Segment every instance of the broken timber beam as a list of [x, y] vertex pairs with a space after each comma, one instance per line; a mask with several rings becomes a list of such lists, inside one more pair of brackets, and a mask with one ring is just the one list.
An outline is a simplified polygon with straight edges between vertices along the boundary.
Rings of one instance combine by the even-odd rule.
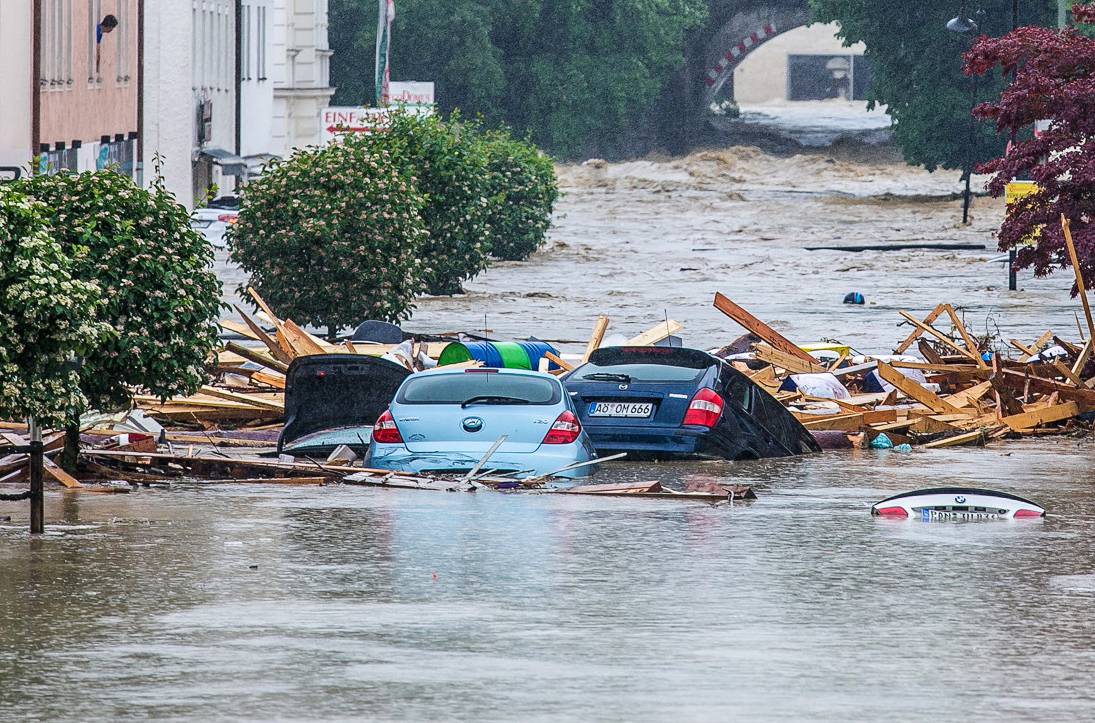
[[[902, 354], [921, 336], [923, 332], [920, 327], [916, 327], [894, 350], [894, 354]], [[931, 312], [924, 318], [923, 323], [930, 326], [937, 318], [943, 314], [945, 310], [943, 304], [939, 304], [931, 310]]]
[[716, 292], [714, 300], [714, 307], [747, 330], [762, 339], [775, 349], [785, 354], [796, 357], [802, 361], [820, 367], [815, 358], [806, 352], [722, 294]]
[[879, 376], [911, 399], [926, 406], [934, 411], [942, 413], [959, 413], [958, 409], [918, 383], [906, 377], [890, 365], [883, 362], [878, 362], [877, 372]]
[[599, 348], [602, 342], [609, 325], [609, 318], [604, 315], [600, 315], [595, 324], [594, 329], [581, 360], [583, 364], [589, 361], [590, 355]]

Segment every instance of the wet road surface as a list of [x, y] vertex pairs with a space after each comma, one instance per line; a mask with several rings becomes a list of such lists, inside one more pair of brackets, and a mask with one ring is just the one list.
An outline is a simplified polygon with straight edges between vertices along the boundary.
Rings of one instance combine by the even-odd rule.
[[[1095, 444], [1057, 437], [976, 449], [841, 452], [800, 459], [738, 463], [619, 464], [602, 472], [600, 481], [711, 479], [755, 484], [760, 500], [731, 508], [681, 502], [329, 488], [216, 487], [102, 496], [49, 494], [47, 537], [28, 539], [25, 504], [0, 503], [0, 573], [0, 719], [101, 719], [668, 720], [1074, 720], [1095, 718], [1095, 695], [1090, 684], [1095, 616]], [[777, 158], [749, 148], [701, 152], [685, 159], [563, 167], [565, 194], [548, 248], [528, 263], [500, 263], [469, 284], [463, 297], [422, 300], [408, 330], [482, 329], [502, 338], [531, 334], [583, 344], [598, 313], [612, 317], [608, 342], [643, 331], [667, 315], [684, 322], [688, 344], [720, 345], [741, 333], [709, 305], [719, 289], [795, 340], [839, 338], [864, 351], [887, 350], [904, 335], [896, 310], [924, 312], [943, 300], [965, 308], [971, 327], [1029, 340], [1050, 328], [1075, 337], [1068, 278], [1021, 279], [1022, 293], [1008, 294], [1004, 269], [988, 264], [1001, 205], [980, 198], [970, 227], [958, 227], [957, 181], [882, 161], [848, 161], [827, 153]], [[926, 524], [872, 519], [867, 505], [894, 492], [942, 483], [991, 486], [1030, 497], [1049, 508], [1050, 518], [1034, 523]], [[805, 252], [803, 246], [915, 241], [987, 243], [986, 252]], [[852, 289], [866, 294], [867, 307], [846, 307], [839, 302]], [[223, 267], [230, 285], [242, 276]]]

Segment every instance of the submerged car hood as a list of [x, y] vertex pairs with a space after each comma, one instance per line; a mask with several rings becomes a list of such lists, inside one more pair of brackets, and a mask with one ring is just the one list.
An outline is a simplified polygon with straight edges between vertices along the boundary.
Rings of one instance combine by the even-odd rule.
[[286, 375], [285, 406], [286, 422], [278, 441], [278, 452], [295, 440], [319, 431], [338, 428], [372, 426], [391, 402], [398, 388], [410, 371], [398, 364], [382, 359], [352, 354], [329, 354], [299, 357], [291, 363]]

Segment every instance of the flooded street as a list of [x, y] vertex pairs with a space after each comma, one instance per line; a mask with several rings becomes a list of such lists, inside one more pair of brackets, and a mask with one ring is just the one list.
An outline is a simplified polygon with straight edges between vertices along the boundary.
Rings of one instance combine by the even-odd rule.
[[[689, 502], [561, 497], [548, 494], [438, 493], [341, 487], [306, 488], [216, 487], [137, 491], [129, 495], [47, 495], [47, 536], [29, 539], [25, 504], [0, 503], [0, 595], [0, 720], [148, 719], [611, 720], [1080, 720], [1095, 717], [1091, 678], [1095, 616], [1095, 441], [1056, 437], [978, 448], [847, 452], [745, 463], [618, 464], [601, 472], [598, 481], [709, 480], [754, 484], [759, 500], [731, 507]], [[703, 347], [725, 343], [742, 332], [710, 305], [719, 290], [797, 342], [838, 338], [865, 352], [887, 351], [905, 335], [897, 310], [923, 313], [942, 301], [961, 307], [972, 329], [1030, 341], [1049, 328], [1076, 337], [1069, 277], [1020, 278], [1021, 292], [1011, 294], [991, 236], [1003, 213], [1001, 202], [977, 198], [971, 227], [960, 227], [957, 173], [927, 175], [866, 148], [777, 157], [752, 148], [726, 148], [670, 159], [561, 167], [564, 195], [548, 248], [526, 263], [499, 263], [468, 284], [463, 297], [421, 299], [408, 331], [489, 330], [498, 338], [536, 335], [577, 351], [600, 313], [612, 318], [607, 343], [639, 333], [667, 316], [684, 323], [686, 344]], [[1048, 508], [1049, 518], [1037, 522], [937, 524], [871, 518], [868, 504], [900, 491], [942, 484], [992, 487], [1031, 498]], [[913, 242], [985, 244], [984, 251], [805, 251], [805, 247]], [[863, 292], [867, 306], [843, 306], [848, 291]], [[221, 267], [229, 287], [242, 281], [238, 271]]]

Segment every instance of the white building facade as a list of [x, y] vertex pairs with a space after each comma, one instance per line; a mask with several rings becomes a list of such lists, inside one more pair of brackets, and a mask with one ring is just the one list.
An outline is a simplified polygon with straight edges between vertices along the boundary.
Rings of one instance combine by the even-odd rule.
[[273, 144], [276, 154], [284, 156], [299, 148], [320, 143], [322, 134], [320, 117], [335, 91], [330, 85], [330, 58], [332, 53], [328, 40], [328, 0], [274, 0], [275, 10], [273, 65], [274, 81]]

